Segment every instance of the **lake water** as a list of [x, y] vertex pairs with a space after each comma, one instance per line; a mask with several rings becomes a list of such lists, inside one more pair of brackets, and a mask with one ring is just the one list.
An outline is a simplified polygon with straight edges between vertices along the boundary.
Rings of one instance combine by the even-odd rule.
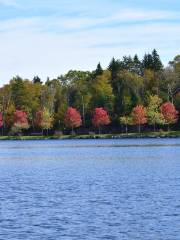
[[37, 240], [62, 240], [95, 240], [99, 239], [108, 240], [180, 240], [180, 139], [134, 139], [120, 140], [58, 140], [36, 141], [0, 141], [0, 240]]

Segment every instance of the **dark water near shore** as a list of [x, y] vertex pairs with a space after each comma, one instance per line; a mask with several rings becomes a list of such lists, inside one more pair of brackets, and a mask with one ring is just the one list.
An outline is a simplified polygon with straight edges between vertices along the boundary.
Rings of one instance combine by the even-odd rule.
[[83, 239], [92, 240], [100, 239], [119, 240], [180, 240], [180, 139], [129, 139], [127, 140], [59, 140], [37, 141], [0, 141], [0, 240], [27, 240], [31, 239], [54, 240], [79, 240]]

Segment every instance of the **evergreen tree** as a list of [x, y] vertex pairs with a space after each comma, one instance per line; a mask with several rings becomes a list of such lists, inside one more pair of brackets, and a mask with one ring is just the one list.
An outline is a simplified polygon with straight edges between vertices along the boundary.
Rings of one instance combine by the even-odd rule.
[[103, 70], [101, 66], [100, 62], [99, 62], [95, 71], [95, 76], [101, 75], [103, 72]]
[[120, 69], [120, 62], [113, 57], [108, 67], [108, 71], [109, 69], [111, 73], [111, 82], [114, 94], [118, 92], [118, 88], [117, 84], [118, 78], [118, 72]]
[[127, 70], [131, 72], [133, 71], [133, 67], [134, 63], [132, 58], [130, 57], [132, 56], [124, 56], [122, 62], [122, 68], [125, 70]]
[[155, 72], [160, 71], [163, 69], [163, 65], [160, 59], [160, 57], [157, 52], [155, 48], [152, 52], [152, 57], [153, 65], [153, 69]]
[[40, 76], [34, 76], [33, 81], [34, 84], [38, 83], [42, 84], [42, 82], [40, 78], [38, 77]]
[[142, 63], [139, 59], [137, 54], [136, 54], [133, 59], [133, 70], [132, 71], [137, 74], [140, 75], [142, 75]]
[[143, 68], [146, 69], [151, 69], [152, 71], [153, 67], [153, 59], [152, 55], [148, 53], [149, 54], [145, 54], [144, 57], [142, 64], [143, 62]]

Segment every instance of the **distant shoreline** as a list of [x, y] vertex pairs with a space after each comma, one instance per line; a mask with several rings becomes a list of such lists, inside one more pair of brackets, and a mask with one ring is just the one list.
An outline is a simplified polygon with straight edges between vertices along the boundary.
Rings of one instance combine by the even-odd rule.
[[50, 136], [0, 136], [0, 141], [7, 140], [57, 140], [76, 139], [78, 140], [83, 139], [129, 139], [152, 138], [180, 138], [180, 131], [173, 131], [169, 132], [159, 132], [145, 133], [141, 133], [115, 134], [104, 134], [86, 135], [70, 135], [54, 136], [56, 135]]

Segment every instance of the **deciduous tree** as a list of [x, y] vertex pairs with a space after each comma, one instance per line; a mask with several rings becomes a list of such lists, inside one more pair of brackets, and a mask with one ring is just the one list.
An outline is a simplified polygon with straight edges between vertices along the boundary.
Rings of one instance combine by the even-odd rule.
[[174, 105], [170, 102], [166, 102], [162, 104], [160, 108], [161, 109], [161, 113], [162, 113], [165, 120], [165, 124], [167, 124], [168, 126], [168, 131], [169, 129], [169, 125], [175, 123], [177, 122], [178, 118], [178, 111], [176, 110]]
[[124, 125], [125, 125], [126, 129], [126, 135], [128, 132], [128, 125], [131, 125], [132, 123], [132, 117], [130, 116], [123, 116], [121, 117], [120, 118], [120, 123]]
[[36, 113], [35, 121], [33, 122], [35, 122], [35, 126], [42, 129], [42, 133], [44, 129], [45, 131], [46, 129], [48, 135], [48, 130], [52, 128], [52, 125], [53, 119], [48, 109], [46, 108], [44, 108], [44, 109], [37, 112]]
[[78, 127], [81, 126], [82, 122], [81, 116], [79, 112], [78, 113], [77, 109], [70, 107], [69, 107], [66, 112], [65, 114], [64, 121], [65, 126], [72, 129], [72, 133], [73, 131], [73, 129]]
[[146, 122], [147, 124], [147, 117], [146, 108], [141, 105], [137, 105], [137, 106], [133, 108], [132, 115], [133, 123], [136, 125], [138, 125], [139, 134], [141, 131], [141, 125], [145, 124]]
[[150, 95], [148, 99], [147, 113], [148, 121], [149, 124], [154, 126], [154, 130], [155, 132], [155, 128], [156, 124], [162, 124], [164, 123], [164, 119], [163, 115], [160, 110], [160, 106], [162, 102], [162, 98], [161, 100], [157, 95]]
[[113, 111], [114, 101], [114, 97], [111, 84], [110, 83], [110, 72], [108, 71], [104, 71], [103, 74], [97, 76], [93, 81], [91, 86], [92, 90], [92, 108], [98, 107], [102, 107], [107, 109], [110, 113], [111, 112]]
[[108, 114], [106, 110], [102, 108], [96, 108], [94, 112], [94, 113], [93, 117], [92, 122], [94, 126], [99, 128], [99, 134], [100, 132], [100, 127], [104, 125], [108, 125], [110, 123], [110, 119]]
[[27, 116], [26, 112], [25, 112], [21, 110], [16, 110], [14, 113], [14, 123], [12, 128], [12, 132], [15, 133], [20, 133], [21, 131], [29, 128], [28, 120], [28, 116]]

